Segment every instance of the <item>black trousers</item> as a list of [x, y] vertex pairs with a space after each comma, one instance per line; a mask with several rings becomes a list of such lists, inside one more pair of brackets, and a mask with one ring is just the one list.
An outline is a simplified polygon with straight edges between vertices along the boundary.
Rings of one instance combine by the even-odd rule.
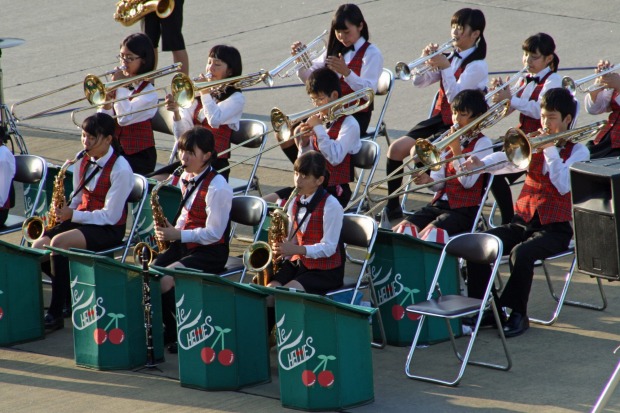
[[611, 139], [610, 132], [608, 132], [599, 143], [595, 145], [593, 140], [586, 143], [586, 146], [590, 152], [590, 159], [596, 159], [612, 157], [616, 157], [620, 156], [620, 148], [612, 148], [611, 143]]
[[[534, 273], [534, 265], [536, 260], [544, 259], [562, 252], [566, 251], [573, 234], [570, 222], [561, 222], [542, 225], [537, 213], [530, 223], [525, 223], [520, 216], [515, 216], [512, 223], [485, 232], [499, 237], [503, 244], [504, 255], [510, 254], [509, 264], [510, 276], [498, 302], [501, 307], [508, 307], [516, 312], [526, 315], [528, 301]], [[487, 287], [491, 273], [491, 267], [467, 261], [468, 295], [475, 298], [482, 298]]]

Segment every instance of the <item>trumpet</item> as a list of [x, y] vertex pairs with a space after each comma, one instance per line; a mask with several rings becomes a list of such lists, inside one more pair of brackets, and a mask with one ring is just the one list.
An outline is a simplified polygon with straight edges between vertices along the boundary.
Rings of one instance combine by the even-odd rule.
[[507, 87], [510, 87], [510, 95], [512, 96], [516, 95], [519, 91], [523, 90], [527, 84], [527, 83], [522, 84], [521, 86], [517, 87], [518, 80], [523, 79], [523, 75], [528, 71], [529, 67], [527, 65], [521, 69], [521, 70], [510, 77], [508, 82], [504, 84], [500, 77], [499, 80], [500, 84], [494, 87], [495, 88], [485, 95], [485, 100], [489, 101], [492, 97], [500, 91]]
[[[39, 117], [44, 114], [79, 102], [85, 99], [84, 97], [56, 106], [50, 108], [36, 113], [25, 116], [17, 116], [15, 113], [15, 108], [29, 102], [43, 98], [82, 84], [84, 82], [80, 81], [64, 86], [58, 88], [14, 103], [11, 107], [11, 114], [20, 121], [22, 121]], [[99, 75], [99, 77], [104, 77], [126, 69], [124, 65], [117, 68], [110, 70]]]
[[305, 46], [298, 49], [296, 54], [286, 59], [279, 65], [268, 73], [270, 78], [272, 79], [277, 76], [281, 78], [285, 78], [293, 76], [297, 71], [303, 68], [307, 69], [311, 67], [313, 61], [324, 53], [326, 49], [326, 43], [324, 37], [329, 31], [325, 30], [318, 36]]
[[569, 141], [576, 142], [590, 138], [599, 132], [607, 123], [603, 120], [582, 127], [553, 134], [534, 138], [524, 133], [520, 129], [514, 128], [509, 129], [504, 137], [504, 144], [503, 149], [509, 161], [519, 168], [524, 169], [529, 165], [533, 152], [542, 146], [552, 143], [559, 145]]
[[598, 78], [604, 75], [611, 73], [620, 69], [620, 65], [615, 65], [597, 73], [575, 80], [567, 76], [563, 77], [562, 82], [562, 87], [566, 88], [574, 95], [578, 89], [581, 93], [588, 93], [596, 91], [604, 88], [604, 86], [595, 84], [589, 86], [584, 88], [582, 85], [593, 80]]
[[431, 67], [424, 65], [427, 61], [449, 49], [454, 47], [453, 45], [456, 40], [457, 39], [453, 38], [451, 40], [438, 47], [436, 51], [431, 54], [421, 57], [409, 63], [403, 62], [402, 61], [397, 63], [395, 68], [396, 78], [407, 81], [410, 80], [412, 74], [415, 76], [425, 73], [431, 69]]

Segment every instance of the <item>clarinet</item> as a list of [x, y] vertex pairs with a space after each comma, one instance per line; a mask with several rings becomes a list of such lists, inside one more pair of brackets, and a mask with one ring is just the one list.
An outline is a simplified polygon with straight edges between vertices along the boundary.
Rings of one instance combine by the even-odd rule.
[[143, 302], [146, 334], [147, 356], [146, 368], [153, 368], [156, 366], [154, 354], [152, 322], [152, 306], [151, 302], [150, 279], [149, 270], [148, 247], [144, 246], [141, 252], [140, 260], [142, 264], [143, 286]]

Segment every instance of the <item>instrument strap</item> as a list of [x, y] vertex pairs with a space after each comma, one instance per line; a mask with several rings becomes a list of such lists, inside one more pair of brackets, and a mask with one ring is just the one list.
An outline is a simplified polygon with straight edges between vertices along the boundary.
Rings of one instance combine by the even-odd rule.
[[187, 190], [183, 197], [183, 198], [180, 204], [173, 220], [172, 225], [174, 226], [180, 215], [184, 206], [193, 193], [200, 185], [202, 181], [210, 171], [212, 167], [209, 167], [194, 183], [191, 189]]
[[81, 182], [77, 190], [73, 191], [69, 198], [69, 199], [66, 204], [70, 204], [75, 195], [79, 193], [94, 177], [99, 171], [99, 170], [103, 168], [97, 164], [96, 164], [95, 168], [86, 179]]
[[[317, 206], [319, 202], [321, 202], [325, 195], [329, 195], [325, 189], [322, 186], [317, 189], [314, 196], [311, 200], [306, 207], [306, 211], [300, 222], [297, 223], [297, 226], [293, 232], [290, 236], [288, 240], [292, 239], [301, 227], [303, 223]], [[295, 218], [296, 221], [296, 217]]]

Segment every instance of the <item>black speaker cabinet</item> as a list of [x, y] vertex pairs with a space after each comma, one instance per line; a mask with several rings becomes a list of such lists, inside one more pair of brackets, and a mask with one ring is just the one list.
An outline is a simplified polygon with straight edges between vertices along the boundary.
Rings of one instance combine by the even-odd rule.
[[620, 280], [620, 221], [618, 215], [620, 211], [620, 158], [606, 158], [572, 164], [570, 171], [571, 187], [577, 261], [579, 270], [592, 276], [615, 280]]

